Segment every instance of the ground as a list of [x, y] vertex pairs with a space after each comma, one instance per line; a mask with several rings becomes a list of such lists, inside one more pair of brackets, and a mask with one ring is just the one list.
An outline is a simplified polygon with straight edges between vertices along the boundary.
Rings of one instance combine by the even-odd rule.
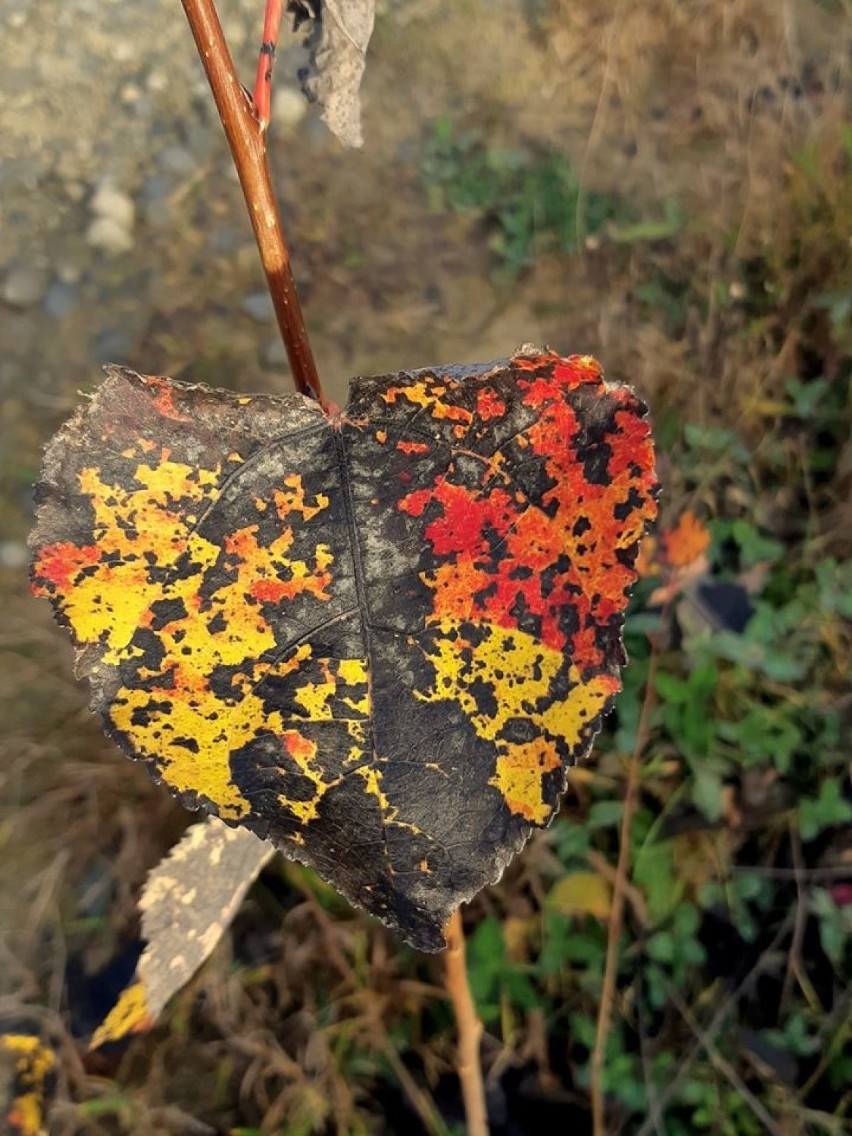
[[[348, 377], [440, 362], [503, 357], [524, 341], [599, 356], [612, 376], [630, 381], [650, 403], [659, 431], [665, 509], [672, 520], [684, 507], [722, 518], [745, 515], [764, 536], [841, 562], [850, 552], [850, 450], [832, 421], [775, 436], [790, 407], [789, 380], [848, 383], [849, 197], [848, 68], [852, 20], [844, 0], [506, 0], [381, 4], [364, 86], [364, 149], [346, 152], [293, 96], [304, 52], [294, 38], [280, 51], [270, 156], [320, 373], [333, 398], [344, 404]], [[51, 1132], [280, 1132], [397, 1130], [399, 1114], [410, 1069], [433, 1088], [452, 1063], [432, 970], [396, 949], [392, 937], [345, 913], [301, 874], [282, 869], [168, 1026], [120, 1059], [82, 1062], [71, 1033], [85, 1034], [104, 1007], [84, 1005], [82, 977], [115, 960], [137, 931], [136, 898], [145, 874], [180, 834], [188, 818], [102, 738], [73, 674], [70, 646], [27, 590], [25, 541], [42, 445], [109, 363], [247, 390], [286, 390], [288, 378], [238, 186], [181, 8], [173, 1], [17, 0], [0, 14], [0, 194], [0, 605], [0, 843], [0, 998], [47, 1026], [60, 1048], [60, 1092]], [[678, 466], [683, 423], [699, 431], [729, 428], [746, 449], [747, 495], [720, 452], [692, 478]], [[551, 848], [542, 842], [494, 899], [486, 895], [473, 916], [525, 917]], [[262, 4], [257, 0], [221, 0], [222, 21], [247, 84], [253, 73]], [[798, 462], [804, 436], [815, 447], [830, 435], [833, 468], [800, 492]], [[520, 1032], [526, 1065], [547, 1069], [545, 1027], [532, 1016]], [[789, 457], [789, 481], [764, 459], [773, 438]], [[512, 1048], [494, 1027], [489, 1059]], [[71, 1024], [63, 988], [69, 981], [77, 999]]]

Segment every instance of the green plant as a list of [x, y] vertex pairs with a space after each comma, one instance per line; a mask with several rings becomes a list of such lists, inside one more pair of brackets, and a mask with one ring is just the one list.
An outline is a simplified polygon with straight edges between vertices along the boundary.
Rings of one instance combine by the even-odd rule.
[[449, 117], [438, 118], [431, 137], [426, 142], [421, 163], [422, 177], [431, 209], [470, 212], [483, 218], [491, 232], [490, 245], [506, 270], [514, 275], [533, 261], [538, 254], [552, 249], [571, 253], [582, 247], [586, 238], [606, 232], [613, 240], [625, 243], [660, 240], [674, 236], [682, 226], [682, 216], [674, 199], [665, 202], [663, 218], [641, 218], [632, 204], [617, 194], [583, 186], [567, 157], [558, 153], [537, 154], [488, 146], [479, 131], [458, 131]]

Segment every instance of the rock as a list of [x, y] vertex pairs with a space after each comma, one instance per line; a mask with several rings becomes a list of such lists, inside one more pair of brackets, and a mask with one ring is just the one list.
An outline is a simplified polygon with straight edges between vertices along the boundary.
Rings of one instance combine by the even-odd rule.
[[119, 92], [119, 98], [122, 103], [127, 106], [131, 106], [135, 104], [139, 101], [143, 94], [142, 90], [137, 83], [129, 81], [122, 85]]
[[133, 60], [137, 53], [137, 47], [135, 43], [130, 40], [112, 37], [111, 42], [111, 53], [114, 60], [121, 64], [126, 64]]
[[88, 245], [101, 250], [111, 255], [117, 255], [131, 250], [134, 244], [133, 229], [135, 218], [135, 206], [129, 195], [120, 190], [110, 182], [106, 181], [98, 186], [90, 202], [90, 209], [94, 216], [86, 231], [85, 238]]
[[82, 278], [83, 271], [77, 260], [70, 256], [57, 259], [54, 264], [55, 273], [58, 280], [65, 285], [71, 285], [78, 284]]
[[0, 568], [16, 570], [24, 568], [28, 562], [29, 558], [27, 547], [22, 541], [4, 540], [0, 542]]
[[69, 283], [57, 280], [50, 286], [44, 301], [44, 309], [54, 318], [61, 319], [68, 315], [78, 302], [78, 289]]
[[262, 354], [262, 360], [265, 365], [270, 367], [279, 368], [283, 365], [289, 364], [285, 346], [281, 337], [276, 337], [268, 342], [263, 349]]
[[183, 178], [188, 176], [196, 170], [196, 160], [192, 153], [184, 147], [176, 145], [172, 145], [164, 148], [157, 156], [157, 163], [163, 171]]
[[131, 250], [134, 243], [132, 233], [111, 218], [103, 217], [97, 217], [87, 228], [85, 238], [90, 247], [98, 249], [113, 255], [117, 255]]
[[135, 209], [133, 201], [129, 195], [120, 190], [108, 180], [98, 186], [90, 202], [90, 210], [96, 217], [111, 219], [126, 229], [131, 229], [135, 219]]
[[126, 359], [130, 352], [130, 341], [128, 336], [123, 330], [114, 328], [101, 330], [93, 337], [92, 350], [94, 357], [98, 363], [116, 363]]
[[273, 92], [272, 117], [272, 123], [286, 129], [292, 130], [303, 120], [307, 113], [307, 102], [300, 90], [290, 86], [283, 86]]
[[150, 227], [159, 227], [171, 223], [172, 211], [170, 196], [173, 190], [172, 180], [163, 172], [149, 175], [143, 182], [140, 193], [143, 218]]
[[169, 79], [167, 73], [163, 70], [159, 68], [153, 68], [145, 78], [145, 85], [147, 90], [153, 94], [158, 94], [163, 92], [168, 89], [169, 83]]
[[11, 269], [5, 279], [0, 297], [4, 303], [14, 308], [25, 309], [38, 304], [44, 297], [49, 286], [50, 276], [46, 268], [35, 264], [24, 263]]
[[259, 323], [270, 323], [276, 318], [271, 298], [268, 292], [263, 291], [246, 295], [241, 304], [242, 310]]

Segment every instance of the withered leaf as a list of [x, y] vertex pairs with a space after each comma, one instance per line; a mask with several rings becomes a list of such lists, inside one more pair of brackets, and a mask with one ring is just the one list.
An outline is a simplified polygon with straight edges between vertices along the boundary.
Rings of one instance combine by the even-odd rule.
[[181, 840], [148, 876], [141, 896], [142, 938], [147, 942], [138, 964], [136, 977], [92, 1038], [93, 1048], [151, 1026], [172, 996], [184, 986], [213, 951], [235, 915], [249, 887], [276, 850], [271, 845], [257, 838], [250, 830], [230, 828], [213, 818], [190, 827]]
[[426, 951], [444, 946], [442, 927], [453, 910], [499, 876], [534, 828], [548, 825], [564, 788], [567, 766], [584, 757], [619, 687], [622, 621], [640, 539], [657, 506], [652, 446], [645, 408], [627, 387], [605, 383], [594, 359], [524, 348], [507, 362], [406, 372], [352, 382], [347, 414], [330, 417], [302, 395], [246, 397], [111, 368], [105, 384], [48, 445], [34, 536], [34, 589], [49, 598], [79, 647], [78, 664], [109, 734], [185, 804], [249, 829], [315, 869], [349, 898]]
[[307, 45], [310, 50], [310, 66], [298, 74], [307, 100], [320, 104], [322, 121], [348, 147], [360, 147], [362, 143], [360, 87], [366, 64], [366, 52], [373, 30], [375, 14], [375, 0], [292, 0], [289, 6], [296, 28], [305, 20], [313, 21]]

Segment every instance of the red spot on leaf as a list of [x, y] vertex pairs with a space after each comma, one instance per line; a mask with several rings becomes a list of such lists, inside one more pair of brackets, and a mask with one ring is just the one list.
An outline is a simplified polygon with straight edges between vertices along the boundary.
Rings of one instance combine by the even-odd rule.
[[477, 412], [480, 418], [485, 421], [504, 415], [506, 412], [506, 403], [496, 395], [495, 392], [487, 388], [483, 388], [478, 394], [477, 403]]
[[[63, 542], [44, 547], [39, 554], [34, 567], [35, 576], [47, 580], [61, 592], [65, 592], [83, 568], [97, 563], [100, 559], [100, 551], [96, 546], [90, 545], [80, 547], [70, 542]], [[44, 588], [36, 584], [33, 589], [36, 594], [45, 594]]]

